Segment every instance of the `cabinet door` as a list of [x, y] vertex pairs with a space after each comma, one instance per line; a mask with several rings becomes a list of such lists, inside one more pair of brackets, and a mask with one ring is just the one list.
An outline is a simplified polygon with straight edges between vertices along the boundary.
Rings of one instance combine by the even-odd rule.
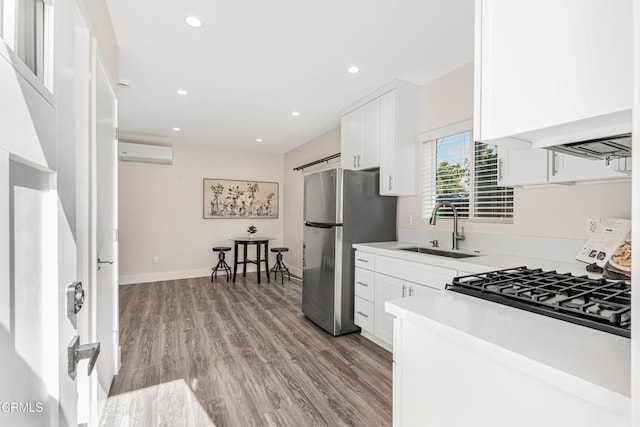
[[591, 118], [630, 109], [632, 105], [632, 1], [577, 0], [476, 0], [476, 86], [481, 91], [475, 115], [480, 117], [480, 140], [485, 141]]
[[357, 159], [357, 169], [368, 169], [380, 166], [380, 98], [376, 98], [359, 109], [361, 113], [362, 133], [362, 138], [361, 147]]
[[374, 318], [375, 324], [374, 328], [375, 332], [375, 336], [389, 344], [393, 344], [393, 316], [385, 312], [385, 302], [389, 300], [401, 298], [407, 294], [408, 290], [408, 286], [403, 280], [396, 278], [376, 273], [375, 278], [375, 301]]
[[360, 110], [355, 110], [341, 118], [341, 165], [343, 169], [357, 169], [357, 156], [360, 151], [362, 140], [362, 115]]
[[392, 91], [385, 94], [381, 97], [380, 108], [381, 131], [380, 150], [380, 195], [396, 195], [398, 182], [397, 175], [397, 108], [396, 91]]
[[554, 182], [558, 183], [563, 182], [581, 181], [628, 178], [629, 174], [615, 170], [612, 165], [606, 165], [605, 160], [591, 160], [551, 151], [549, 155], [551, 159], [551, 164], [549, 174], [549, 182]]
[[510, 148], [498, 147], [498, 185], [503, 186], [517, 186], [539, 184], [547, 183], [548, 159], [548, 151], [544, 149], [532, 149]]

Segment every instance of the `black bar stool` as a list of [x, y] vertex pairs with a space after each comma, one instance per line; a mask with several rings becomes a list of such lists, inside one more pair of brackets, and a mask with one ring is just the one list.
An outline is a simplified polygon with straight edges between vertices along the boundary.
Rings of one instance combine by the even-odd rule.
[[277, 281], [277, 273], [280, 272], [282, 276], [281, 281], [282, 285], [284, 282], [284, 273], [286, 272], [288, 275], [288, 279], [290, 282], [290, 273], [288, 269], [283, 262], [283, 253], [289, 251], [289, 248], [283, 247], [276, 247], [271, 249], [271, 252], [277, 253], [276, 258], [276, 262], [270, 270], [270, 272], [274, 274], [274, 279], [275, 277]]
[[212, 268], [211, 278], [211, 282], [215, 281], [214, 280], [214, 274], [217, 279], [217, 271], [222, 270], [226, 273], [227, 283], [231, 274], [231, 269], [225, 260], [225, 252], [230, 251], [232, 247], [213, 247], [212, 250], [218, 253], [219, 260], [216, 266]]

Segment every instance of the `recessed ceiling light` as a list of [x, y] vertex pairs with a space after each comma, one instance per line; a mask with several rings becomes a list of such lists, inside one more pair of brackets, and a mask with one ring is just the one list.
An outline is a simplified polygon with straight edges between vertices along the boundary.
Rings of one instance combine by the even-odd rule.
[[176, 92], [180, 95], [186, 95], [189, 93], [186, 90], [182, 89], [181, 89]]
[[348, 72], [352, 74], [358, 73], [359, 72], [359, 68], [355, 66], [352, 66], [348, 68]]
[[185, 22], [188, 23], [186, 24], [192, 27], [197, 28], [202, 26], [202, 22], [197, 17], [191, 16], [189, 16], [185, 18]]
[[179, 132], [181, 129], [178, 127], [173, 127], [173, 129], [172, 127], [173, 131]]
[[293, 116], [298, 116], [301, 114], [297, 111], [294, 111], [290, 114]]
[[258, 138], [257, 137], [256, 142], [263, 142], [263, 139], [262, 138]]

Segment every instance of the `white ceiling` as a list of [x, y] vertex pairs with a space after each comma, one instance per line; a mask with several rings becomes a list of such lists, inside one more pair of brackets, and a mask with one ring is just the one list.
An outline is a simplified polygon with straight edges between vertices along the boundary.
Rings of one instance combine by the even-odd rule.
[[[154, 0], [107, 0], [119, 47], [119, 79], [132, 81], [131, 88], [118, 89], [121, 134], [132, 139], [197, 142], [284, 153], [339, 125], [339, 111], [395, 78], [423, 84], [473, 59], [473, 0]], [[201, 28], [189, 28], [183, 20], [188, 15], [198, 16], [204, 24]], [[360, 67], [359, 74], [348, 74], [347, 69], [351, 64]], [[178, 88], [188, 90], [188, 96], [177, 95]], [[293, 110], [301, 112], [297, 118], [290, 115]]]

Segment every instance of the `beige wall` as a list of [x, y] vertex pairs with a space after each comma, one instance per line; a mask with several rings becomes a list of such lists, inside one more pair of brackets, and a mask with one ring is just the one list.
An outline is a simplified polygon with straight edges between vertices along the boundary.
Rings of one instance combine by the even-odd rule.
[[[591, 184], [521, 188], [515, 190], [514, 224], [496, 224], [464, 221], [465, 232], [505, 233], [518, 235], [575, 238], [586, 238], [586, 219], [593, 217], [606, 217], [631, 218], [631, 183], [627, 182], [604, 182]], [[423, 86], [421, 95], [420, 132], [424, 132], [469, 119], [473, 117], [473, 63], [470, 63]], [[428, 225], [428, 220], [421, 219], [420, 196], [399, 198], [398, 215], [398, 227], [406, 229], [434, 229]], [[438, 221], [437, 228], [449, 230], [451, 226], [450, 221]], [[413, 217], [413, 225], [409, 225], [409, 216]]]
[[[256, 225], [259, 235], [276, 237], [271, 245], [282, 245], [283, 223], [282, 201], [283, 197], [283, 154], [238, 150], [209, 145], [179, 143], [174, 145], [174, 162], [172, 166], [153, 165], [119, 162], [119, 219], [120, 271], [121, 283], [131, 283], [185, 277], [207, 276], [217, 259], [211, 248], [219, 245], [232, 246], [228, 239], [235, 236], [244, 236], [249, 225]], [[280, 213], [278, 219], [203, 219], [203, 178], [217, 178], [279, 182]], [[155, 256], [159, 258], [159, 264], [152, 264]], [[231, 266], [232, 253], [227, 254]]]
[[[336, 128], [286, 153], [284, 159], [284, 245], [290, 249], [285, 258], [285, 264], [290, 268], [292, 273], [301, 276], [302, 261], [303, 225], [303, 171], [293, 171], [293, 168], [336, 153], [340, 153], [340, 128]], [[309, 173], [314, 168], [309, 168], [304, 171]], [[316, 169], [327, 165], [316, 166]]]

